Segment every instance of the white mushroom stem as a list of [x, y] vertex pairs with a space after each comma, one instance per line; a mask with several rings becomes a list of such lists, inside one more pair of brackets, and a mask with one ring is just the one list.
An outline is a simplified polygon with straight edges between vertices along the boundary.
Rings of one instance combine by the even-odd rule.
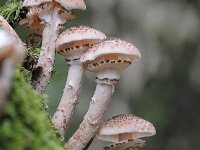
[[6, 100], [10, 90], [10, 86], [12, 78], [13, 69], [14, 63], [13, 59], [6, 59], [1, 62], [0, 73], [0, 114], [3, 111], [5, 103], [6, 103]]
[[55, 127], [59, 131], [61, 135], [64, 135], [65, 130], [68, 128], [70, 121], [75, 110], [75, 108], [78, 102], [78, 98], [81, 85], [82, 85], [82, 81], [84, 70], [82, 66], [76, 63], [76, 64], [69, 65], [67, 81], [65, 86], [63, 95], [60, 102], [56, 112], [55, 113], [52, 119], [52, 121]]
[[111, 99], [112, 91], [113, 86], [111, 85], [106, 84], [102, 83], [98, 83], [96, 87], [93, 98], [91, 100], [88, 112], [86, 114], [83, 121], [78, 129], [74, 134], [69, 140], [67, 144], [65, 146], [71, 150], [82, 150], [89, 146], [88, 145], [91, 139], [96, 135], [97, 131], [100, 126], [104, 115], [107, 108], [109, 104]]
[[39, 57], [38, 62], [36, 66], [35, 76], [37, 76], [37, 77], [33, 82], [33, 87], [41, 94], [45, 92], [49, 82], [50, 78], [51, 77], [54, 65], [55, 53], [55, 42], [57, 38], [58, 34], [58, 10], [55, 8], [51, 8], [49, 14], [43, 14], [42, 19], [46, 20], [45, 21], [45, 24], [42, 36], [42, 41], [41, 52]]

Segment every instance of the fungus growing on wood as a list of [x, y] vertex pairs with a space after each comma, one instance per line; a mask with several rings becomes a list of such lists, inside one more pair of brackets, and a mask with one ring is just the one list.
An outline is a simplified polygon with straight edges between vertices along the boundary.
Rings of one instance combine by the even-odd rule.
[[76, 26], [74, 27], [68, 28], [66, 31], [59, 35], [59, 36], [56, 42], [56, 49], [57, 53], [64, 56], [66, 60], [67, 63], [69, 64], [68, 75], [63, 95], [60, 102], [57, 110], [52, 119], [52, 121], [54, 125], [60, 132], [63, 135], [69, 124], [72, 116], [75, 110], [75, 107], [77, 103], [80, 89], [82, 81], [84, 70], [82, 64], [79, 60], [81, 56], [88, 48], [90, 46], [94, 44], [98, 41], [103, 39], [107, 37], [101, 32], [86, 26]]
[[38, 0], [26, 0], [22, 3], [24, 7], [40, 7], [39, 17], [44, 23], [44, 27], [42, 35], [42, 42], [41, 51], [36, 68], [34, 72], [36, 74], [33, 74], [39, 77], [33, 81], [33, 85], [36, 90], [40, 93], [44, 93], [46, 89], [50, 79], [53, 70], [55, 55], [55, 42], [57, 38], [58, 34], [58, 30], [60, 29], [60, 25], [62, 25], [68, 20], [66, 17], [66, 13], [67, 13], [64, 9], [68, 10], [75, 9], [80, 9], [85, 10], [86, 6], [83, 0], [72, 0], [74, 1], [68, 0]]
[[95, 136], [98, 129], [103, 118], [105, 112], [110, 102], [112, 93], [113, 93], [113, 88], [116, 83], [120, 77], [120, 72], [129, 66], [133, 62], [139, 60], [141, 56], [139, 50], [131, 44], [116, 38], [109, 38], [99, 42], [88, 49], [86, 53], [82, 56], [80, 60], [83, 64], [85, 68], [96, 73], [97, 81], [96, 79], [97, 86], [96, 84], [96, 89], [92, 98], [90, 104], [88, 111], [85, 116], [83, 122], [81, 123], [79, 128], [69, 140], [67, 146], [71, 149], [76, 150], [85, 148], [91, 139]]

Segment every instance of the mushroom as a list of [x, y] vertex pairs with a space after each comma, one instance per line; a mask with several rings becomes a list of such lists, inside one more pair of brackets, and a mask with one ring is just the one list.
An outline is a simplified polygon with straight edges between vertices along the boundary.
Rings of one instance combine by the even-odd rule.
[[136, 139], [144, 137], [152, 136], [156, 134], [156, 131], [153, 125], [149, 122], [143, 119], [138, 117], [131, 114], [122, 114], [115, 116], [103, 123], [96, 137], [98, 139], [114, 142], [119, 142], [131, 139]]
[[0, 29], [0, 62], [4, 60], [9, 57], [15, 57], [13, 53], [13, 46], [14, 40], [6, 31], [1, 28]]
[[[3, 26], [2, 27], [0, 22], [0, 25], [0, 65], [0, 115], [3, 110], [9, 92], [12, 76], [13, 68], [15, 67], [16, 63], [20, 61], [22, 56], [22, 52], [24, 52], [24, 48], [23, 45], [20, 45], [19, 40], [19, 38], [17, 42], [16, 37], [16, 36], [11, 34], [5, 30], [3, 30], [5, 26]], [[8, 26], [7, 26], [5, 27], [10, 27]], [[7, 29], [9, 28], [5, 28]]]
[[96, 83], [97, 81], [96, 89], [92, 98], [90, 104], [88, 111], [85, 116], [83, 122], [81, 123], [79, 128], [69, 140], [66, 146], [70, 149], [75, 150], [79, 150], [85, 148], [89, 142], [96, 134], [97, 130], [99, 127], [109, 103], [110, 103], [112, 92], [113, 94], [113, 88], [116, 83], [120, 77], [120, 72], [130, 65], [133, 62], [139, 60], [141, 56], [139, 50], [131, 44], [116, 38], [109, 38], [99, 42], [88, 49], [86, 53], [82, 56], [80, 60], [83, 64], [88, 70], [96, 73]]
[[34, 88], [40, 93], [44, 93], [46, 89], [50, 79], [53, 70], [55, 55], [55, 42], [57, 38], [58, 34], [59, 26], [63, 24], [67, 21], [66, 17], [64, 17], [63, 12], [65, 15], [65, 11], [61, 8], [63, 7], [67, 10], [76, 9], [80, 9], [85, 10], [86, 8], [85, 4], [83, 0], [72, 0], [74, 1], [68, 0], [26, 0], [22, 3], [24, 7], [40, 7], [41, 9], [39, 13], [39, 17], [43, 22], [44, 20], [44, 29], [42, 35], [42, 44], [41, 48], [42, 50], [40, 54], [36, 68], [33, 75], [38, 77], [32, 83]]
[[82, 81], [84, 70], [83, 66], [82, 65], [79, 60], [84, 51], [85, 51], [89, 48], [88, 47], [94, 44], [98, 41], [103, 39], [107, 37], [101, 32], [86, 26], [76, 26], [74, 27], [68, 28], [66, 31], [59, 35], [59, 36], [56, 42], [56, 49], [58, 54], [65, 56], [66, 62], [69, 64], [68, 75], [63, 95], [60, 102], [56, 112], [55, 113], [52, 119], [52, 121], [56, 129], [58, 129], [61, 134], [63, 135], [69, 124], [72, 116], [75, 110], [75, 107], [77, 103], [80, 89]]
[[[1, 15], [0, 18], [0, 28], [7, 32], [8, 35], [9, 33], [10, 37], [11, 38], [15, 41], [15, 45], [19, 45], [15, 48], [15, 51], [11, 51], [14, 53], [11, 54], [10, 52], [9, 55], [12, 55], [13, 58], [14, 56], [16, 60], [21, 59], [22, 59], [22, 58], [24, 54], [24, 44], [19, 37], [15, 31], [9, 24]], [[3, 53], [3, 50], [0, 52]], [[7, 49], [6, 52], [7, 53], [8, 53]], [[2, 44], [2, 41], [1, 42]]]
[[105, 147], [104, 146], [104, 150], [138, 150], [146, 145], [147, 142], [145, 140], [139, 139], [131, 139], [129, 140], [117, 143], [111, 144]]
[[[19, 23], [21, 25], [27, 24], [26, 25], [25, 27], [29, 29], [30, 32], [28, 38], [28, 45], [34, 46], [35, 48], [40, 46], [41, 42], [42, 34], [44, 27], [44, 23], [40, 20], [39, 16], [41, 12], [41, 7], [37, 6], [30, 8], [27, 14], [26, 13], [26, 18], [21, 19]], [[74, 19], [75, 18], [75, 14], [74, 13], [70, 11], [66, 11], [60, 8], [59, 15], [63, 20], [70, 21]], [[63, 28], [62, 25], [58, 25], [58, 29], [62, 29]]]

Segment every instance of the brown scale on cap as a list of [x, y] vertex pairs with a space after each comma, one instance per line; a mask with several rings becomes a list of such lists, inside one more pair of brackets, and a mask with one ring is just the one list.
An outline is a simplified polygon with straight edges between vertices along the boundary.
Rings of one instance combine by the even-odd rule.
[[117, 143], [109, 145], [105, 147], [104, 146], [104, 150], [137, 150], [145, 146], [147, 142], [143, 140], [139, 139], [132, 139], [122, 142]]
[[130, 139], [134, 139], [142, 137], [152, 136], [156, 134], [156, 131], [153, 125], [149, 122], [143, 119], [138, 117], [131, 114], [121, 114], [107, 120], [101, 127], [97, 136], [97, 138], [105, 140], [112, 141], [116, 142], [125, 140]]

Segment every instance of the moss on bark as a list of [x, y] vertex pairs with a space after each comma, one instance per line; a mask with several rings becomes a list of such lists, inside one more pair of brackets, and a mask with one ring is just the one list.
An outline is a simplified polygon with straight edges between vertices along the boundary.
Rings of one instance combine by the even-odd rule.
[[0, 119], [0, 150], [64, 150], [63, 145], [60, 140], [53, 127], [49, 119], [47, 112], [46, 113], [45, 97], [40, 95], [34, 91], [29, 83], [25, 79], [28, 73], [21, 72], [19, 68], [15, 70], [13, 78], [13, 83], [9, 97], [3, 114]]

